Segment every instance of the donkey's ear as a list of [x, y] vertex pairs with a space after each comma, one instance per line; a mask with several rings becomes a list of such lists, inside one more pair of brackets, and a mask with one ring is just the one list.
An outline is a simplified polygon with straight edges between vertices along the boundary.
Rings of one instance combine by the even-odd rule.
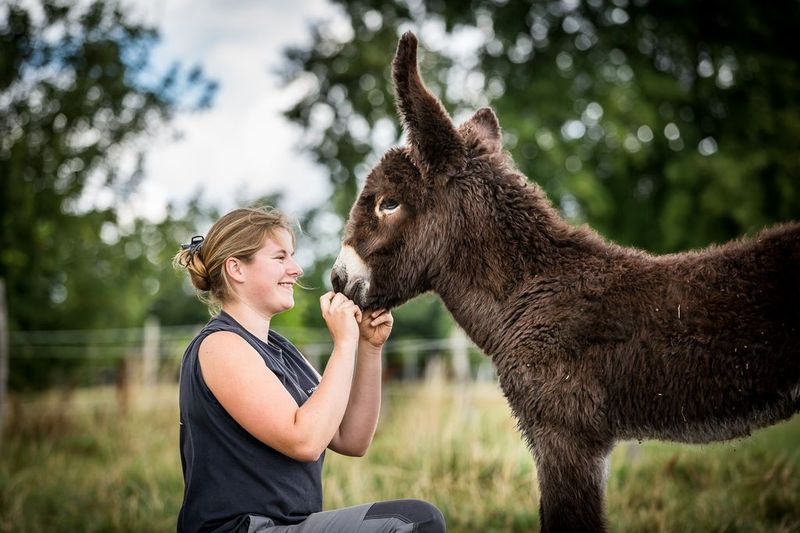
[[449, 116], [439, 100], [426, 88], [420, 77], [417, 65], [417, 39], [413, 33], [407, 31], [400, 39], [392, 67], [393, 80], [396, 93], [396, 101], [401, 118], [408, 134], [410, 153], [425, 179], [441, 176], [449, 177], [463, 169], [466, 163], [466, 152], [465, 147]]
[[493, 153], [502, 151], [502, 138], [500, 126], [497, 117], [491, 108], [483, 107], [476, 112], [472, 117], [462, 124], [458, 129], [468, 148], [472, 151], [478, 150], [487, 153]]

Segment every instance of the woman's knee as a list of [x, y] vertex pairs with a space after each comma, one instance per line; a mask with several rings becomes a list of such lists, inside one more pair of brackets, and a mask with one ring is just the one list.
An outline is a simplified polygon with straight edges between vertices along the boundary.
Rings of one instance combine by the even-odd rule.
[[418, 520], [416, 522], [419, 526], [417, 530], [420, 533], [444, 533], [446, 530], [445, 520], [442, 512], [434, 505], [426, 501], [420, 500], [411, 500], [416, 510]]
[[444, 516], [436, 506], [426, 501], [415, 499], [404, 499], [373, 503], [364, 519], [394, 516], [405, 522], [416, 524], [415, 530], [419, 533], [444, 533], [446, 529]]
[[446, 525], [444, 516], [440, 509], [431, 503], [425, 502], [420, 502], [426, 506], [426, 512], [429, 514], [428, 525], [426, 529], [421, 528], [417, 531], [423, 532], [438, 533], [445, 533], [446, 529]]

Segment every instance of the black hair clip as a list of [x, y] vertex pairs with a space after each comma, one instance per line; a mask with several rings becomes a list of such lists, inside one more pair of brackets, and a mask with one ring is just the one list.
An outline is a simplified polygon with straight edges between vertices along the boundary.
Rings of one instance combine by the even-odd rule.
[[190, 243], [186, 244], [181, 244], [181, 250], [189, 250], [190, 254], [194, 254], [199, 251], [204, 240], [204, 237], [201, 235], [196, 235], [191, 238]]

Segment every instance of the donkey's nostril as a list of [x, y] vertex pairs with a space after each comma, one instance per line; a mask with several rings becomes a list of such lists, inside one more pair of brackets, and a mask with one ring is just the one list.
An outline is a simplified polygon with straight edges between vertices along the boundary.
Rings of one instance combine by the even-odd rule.
[[334, 269], [331, 273], [331, 279], [333, 290], [338, 293], [343, 292], [345, 288], [347, 279], [346, 274], [338, 269]]

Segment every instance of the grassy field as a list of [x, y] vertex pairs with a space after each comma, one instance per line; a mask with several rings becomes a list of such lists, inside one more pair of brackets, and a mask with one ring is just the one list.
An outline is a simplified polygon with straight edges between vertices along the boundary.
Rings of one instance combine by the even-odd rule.
[[[183, 491], [178, 451], [177, 390], [173, 385], [142, 396], [125, 417], [118, 412], [114, 390], [79, 391], [66, 397], [54, 393], [19, 405], [5, 426], [0, 463], [0, 531], [173, 531]], [[538, 530], [538, 499], [533, 462], [516, 429], [497, 386], [488, 383], [461, 388], [452, 384], [396, 385], [388, 388], [378, 435], [366, 457], [357, 459], [328, 454], [325, 465], [325, 504], [327, 509], [381, 499], [415, 497], [430, 500], [443, 510], [451, 532]], [[620, 443], [614, 451], [607, 495], [609, 517], [613, 531], [800, 531], [800, 416], [788, 422], [760, 432], [748, 439], [710, 446], [688, 446], [659, 443]]]

